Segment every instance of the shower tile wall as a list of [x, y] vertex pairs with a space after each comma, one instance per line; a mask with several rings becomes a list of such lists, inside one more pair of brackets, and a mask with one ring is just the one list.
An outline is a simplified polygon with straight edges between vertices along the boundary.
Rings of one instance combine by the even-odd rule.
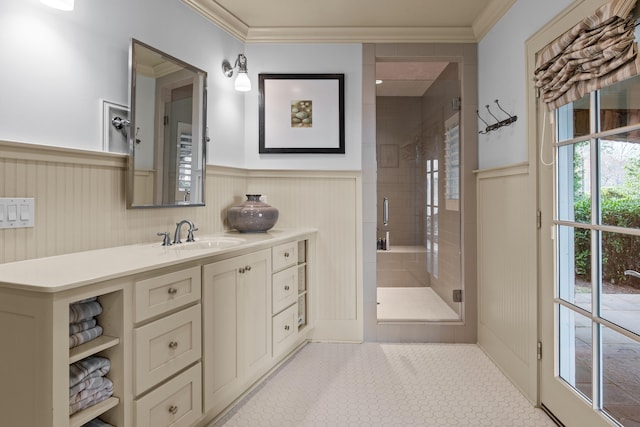
[[[426, 254], [415, 253], [415, 261], [404, 257], [402, 263], [386, 254], [377, 254], [377, 287], [400, 286], [431, 286], [453, 308], [458, 309], [458, 303], [453, 303], [453, 290], [461, 288], [461, 218], [459, 209], [446, 208], [445, 202], [445, 175], [444, 122], [459, 112], [453, 105], [460, 96], [459, 65], [454, 62], [449, 64], [421, 97], [392, 97], [380, 96], [376, 98], [377, 142], [377, 155], [378, 165], [377, 176], [378, 236], [382, 237], [389, 230], [391, 246], [412, 246], [425, 249], [426, 243], [426, 160], [438, 160], [438, 193], [439, 207], [437, 217], [437, 261], [436, 274], [426, 275]], [[382, 222], [382, 205], [384, 196], [389, 199], [389, 224], [386, 228]]]
[[[378, 166], [377, 176], [378, 210], [378, 237], [384, 237], [386, 230], [390, 232], [390, 245], [423, 245], [422, 238], [423, 234], [421, 200], [423, 182], [417, 187], [416, 150], [422, 136], [422, 99], [418, 97], [377, 97], [376, 106]], [[386, 228], [382, 222], [382, 207], [383, 197], [389, 198], [389, 224]]]

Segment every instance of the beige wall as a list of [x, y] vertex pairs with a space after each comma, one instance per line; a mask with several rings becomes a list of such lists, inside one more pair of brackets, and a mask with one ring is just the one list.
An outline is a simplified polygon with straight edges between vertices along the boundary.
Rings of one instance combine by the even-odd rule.
[[205, 207], [191, 207], [152, 209], [126, 209], [125, 188], [126, 157], [118, 154], [74, 150], [0, 141], [0, 197], [35, 197], [35, 228], [0, 229], [0, 262], [4, 263], [80, 251], [131, 244], [161, 241], [155, 234], [162, 231], [174, 232], [176, 222], [185, 218], [192, 219], [199, 229], [195, 237], [225, 230], [226, 209], [245, 200], [245, 193], [260, 193], [268, 196], [268, 202], [279, 209], [280, 216], [276, 228], [313, 227], [318, 229], [316, 271], [317, 277], [314, 308], [317, 324], [316, 339], [357, 341], [362, 339], [361, 255], [359, 246], [353, 243], [360, 240], [360, 173], [345, 171], [258, 171], [208, 166], [207, 173]]
[[506, 167], [477, 171], [478, 205], [478, 344], [498, 365], [501, 369], [532, 402], [536, 402], [536, 373], [537, 365], [536, 352], [537, 330], [536, 313], [537, 307], [536, 260], [536, 199], [530, 195], [535, 194], [535, 183], [528, 162]]

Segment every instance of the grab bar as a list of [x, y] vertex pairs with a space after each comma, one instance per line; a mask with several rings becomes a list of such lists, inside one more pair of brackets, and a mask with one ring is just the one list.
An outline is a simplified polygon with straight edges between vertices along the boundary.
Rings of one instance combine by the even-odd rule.
[[388, 226], [389, 218], [389, 201], [387, 197], [383, 197], [383, 222], [384, 226]]

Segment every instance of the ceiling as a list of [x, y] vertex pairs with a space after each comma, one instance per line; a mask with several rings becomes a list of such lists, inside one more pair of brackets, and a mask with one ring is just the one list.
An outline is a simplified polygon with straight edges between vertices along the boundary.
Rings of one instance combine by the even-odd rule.
[[244, 42], [415, 42], [478, 42], [516, 0], [268, 0], [181, 0]]
[[[418, 42], [463, 43], [477, 43], [508, 10], [516, 0], [267, 0], [181, 0], [243, 42], [248, 43], [412, 43]], [[403, 62], [377, 63], [377, 78], [385, 81], [377, 87], [378, 96], [421, 96], [445, 67], [445, 62]]]

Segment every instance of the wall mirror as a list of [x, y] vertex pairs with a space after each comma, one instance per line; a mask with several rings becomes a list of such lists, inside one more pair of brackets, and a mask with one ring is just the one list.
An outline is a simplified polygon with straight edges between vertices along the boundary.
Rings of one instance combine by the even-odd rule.
[[130, 50], [130, 95], [129, 158], [127, 202], [129, 208], [183, 206], [204, 206], [206, 127], [206, 72], [132, 38]]

